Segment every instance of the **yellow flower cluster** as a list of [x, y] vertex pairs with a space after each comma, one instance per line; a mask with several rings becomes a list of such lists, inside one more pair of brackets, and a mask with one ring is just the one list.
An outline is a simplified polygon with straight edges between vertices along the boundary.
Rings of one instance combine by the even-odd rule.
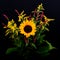
[[6, 30], [6, 34], [4, 35], [8, 35], [10, 33], [16, 33], [18, 36], [18, 29], [17, 25], [14, 21], [13, 18], [10, 22], [9, 20], [7, 26], [4, 26], [4, 28], [9, 28]]
[[23, 19], [26, 14], [25, 15], [23, 10], [18, 17], [20, 19], [18, 20], [20, 23], [21, 19], [22, 21]]
[[[29, 57], [31, 54], [30, 54], [33, 49], [35, 54], [35, 52], [43, 56], [46, 55], [48, 55], [48, 52], [53, 49], [54, 49], [56, 48], [52, 46], [51, 43], [50, 43], [46, 40], [44, 39], [45, 35], [46, 34], [42, 34], [47, 30], [48, 31], [50, 30], [46, 27], [49, 26], [49, 22], [54, 20], [55, 19], [50, 19], [44, 15], [44, 9], [42, 3], [33, 11], [32, 12], [28, 17], [24, 12], [23, 10], [20, 14], [17, 10], [14, 11], [18, 14], [18, 18], [17, 23], [13, 20], [15, 19], [9, 20], [9, 18], [5, 15], [4, 14], [5, 17], [8, 21], [7, 25], [6, 25], [3, 27], [7, 29], [6, 30], [5, 34], [6, 32], [5, 36], [9, 35], [7, 36], [10, 38], [12, 38], [14, 47], [10, 48], [7, 48], [9, 49], [5, 52], [8, 54], [10, 54], [11, 52], [15, 53], [13, 52], [21, 53], [20, 56], [26, 57], [30, 58]], [[46, 46], [41, 46], [44, 45]], [[27, 56], [28, 54], [29, 56]], [[24, 51], [26, 52], [23, 52]]]
[[40, 25], [42, 26], [42, 30], [46, 29], [48, 31], [50, 30], [46, 27], [44, 26], [49, 25], [49, 22], [54, 20], [55, 19], [51, 19], [47, 18], [44, 14], [44, 21], [40, 20]]
[[[47, 18], [43, 13], [43, 16], [40, 20], [39, 16], [42, 16], [38, 14], [42, 13], [42, 9], [43, 11], [44, 9], [42, 5], [42, 2], [37, 8], [34, 14], [36, 13], [37, 16], [33, 17], [30, 18], [30, 20], [28, 15], [27, 17], [25, 13], [24, 15], [24, 11], [21, 12], [18, 17], [18, 22], [20, 22], [20, 24], [17, 28], [17, 24], [14, 22], [13, 18], [10, 22], [9, 20], [7, 26], [4, 26], [4, 28], [8, 28], [7, 32], [6, 30], [6, 34], [7, 36], [9, 32], [12, 31], [12, 33], [16, 33], [18, 36], [18, 33], [22, 34], [27, 38], [31, 36], [31, 35], [34, 36], [37, 31], [38, 28], [37, 27], [38, 25], [40, 29], [42, 30], [46, 29], [44, 30], [48, 30], [49, 29], [45, 26], [50, 24], [49, 23], [49, 22], [54, 20], [55, 19], [51, 19]], [[44, 21], [42, 21], [42, 18], [44, 18]], [[36, 22], [40, 21], [39, 22], [39, 23]], [[37, 20], [36, 21], [36, 19], [37, 19]], [[41, 26], [39, 26], [39, 25], [40, 25]]]

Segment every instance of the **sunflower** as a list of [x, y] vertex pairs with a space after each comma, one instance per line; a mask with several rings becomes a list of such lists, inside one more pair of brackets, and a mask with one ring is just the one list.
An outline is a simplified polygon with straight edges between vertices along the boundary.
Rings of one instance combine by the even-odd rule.
[[20, 33], [25, 35], [27, 39], [29, 37], [31, 36], [29, 35], [33, 35], [34, 37], [36, 30], [36, 25], [33, 20], [26, 20], [22, 22], [19, 27], [20, 31]]

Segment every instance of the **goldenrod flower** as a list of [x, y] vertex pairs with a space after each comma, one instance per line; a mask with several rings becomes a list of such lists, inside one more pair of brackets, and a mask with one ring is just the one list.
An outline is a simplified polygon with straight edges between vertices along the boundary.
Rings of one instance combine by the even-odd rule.
[[24, 22], [23, 20], [23, 24], [22, 22], [19, 27], [20, 31], [20, 33], [25, 35], [26, 37], [27, 38], [31, 36], [29, 35], [33, 35], [34, 37], [36, 30], [36, 26], [33, 20], [25, 20]]
[[23, 19], [23, 18], [26, 14], [25, 15], [23, 10], [18, 17], [20, 19], [18, 20], [20, 23], [21, 19]]

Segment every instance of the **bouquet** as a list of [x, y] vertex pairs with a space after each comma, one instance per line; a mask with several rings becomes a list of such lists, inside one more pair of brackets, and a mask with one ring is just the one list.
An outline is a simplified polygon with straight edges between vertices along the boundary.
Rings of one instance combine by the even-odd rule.
[[28, 58], [34, 54], [35, 53], [39, 54], [41, 56], [45, 56], [49, 54], [49, 50], [50, 51], [56, 47], [54, 47], [50, 44], [52, 43], [50, 43], [46, 40], [44, 40], [44, 38], [46, 34], [44, 34], [45, 31], [49, 31], [50, 30], [46, 27], [49, 26], [49, 22], [54, 20], [55, 19], [50, 19], [45, 16], [44, 13], [44, 9], [42, 3], [33, 11], [32, 12], [30, 15], [31, 16], [27, 16], [24, 12], [23, 10], [20, 14], [17, 10], [15, 10], [18, 15], [18, 23], [15, 22], [14, 19], [10, 20], [9, 19], [6, 15], [3, 15], [7, 18], [8, 22], [6, 26], [5, 24], [3, 28], [5, 28], [6, 29], [5, 34], [5, 36], [8, 36], [9, 38], [13, 43], [14, 47], [11, 47], [7, 49], [6, 54], [10, 54], [14, 52], [17, 52], [19, 56], [24, 56], [22, 57]]

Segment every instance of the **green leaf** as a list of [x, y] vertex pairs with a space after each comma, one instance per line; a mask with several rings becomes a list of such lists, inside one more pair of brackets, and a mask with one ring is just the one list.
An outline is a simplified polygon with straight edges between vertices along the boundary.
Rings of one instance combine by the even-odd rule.
[[45, 47], [41, 47], [40, 50], [40, 54], [41, 54], [45, 53], [49, 51], [49, 47], [47, 46], [43, 46]]
[[49, 48], [49, 50], [55, 49], [56, 48], [52, 46], [51, 43], [47, 42], [49, 41], [44, 41], [48, 44]]
[[6, 52], [6, 54], [10, 54], [17, 50], [17, 48], [8, 48]]
[[42, 35], [43, 31], [39, 29], [39, 31], [38, 31], [36, 36], [38, 41], [39, 39], [40, 41], [40, 39]]
[[42, 43], [44, 39], [45, 35], [41, 35], [39, 41], [40, 39], [40, 43]]
[[37, 48], [35, 44], [34, 43], [30, 43], [32, 44], [30, 45], [36, 49]]
[[40, 46], [38, 50], [37, 49], [37, 53], [38, 53], [45, 56], [48, 55], [50, 50], [51, 50], [56, 48], [52, 46], [51, 43], [47, 42], [49, 41], [43, 41], [46, 43], [43, 43], [47, 45]]
[[26, 43], [26, 48], [28, 45], [28, 43]]

